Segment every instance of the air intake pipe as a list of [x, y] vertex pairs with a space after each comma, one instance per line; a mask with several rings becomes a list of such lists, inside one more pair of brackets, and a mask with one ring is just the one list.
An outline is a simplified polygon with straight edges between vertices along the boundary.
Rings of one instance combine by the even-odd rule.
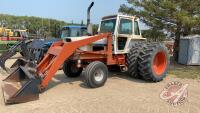
[[88, 34], [92, 35], [93, 34], [92, 27], [92, 26], [90, 22], [90, 13], [92, 6], [93, 8], [94, 2], [92, 2], [88, 8], [87, 13], [87, 28]]

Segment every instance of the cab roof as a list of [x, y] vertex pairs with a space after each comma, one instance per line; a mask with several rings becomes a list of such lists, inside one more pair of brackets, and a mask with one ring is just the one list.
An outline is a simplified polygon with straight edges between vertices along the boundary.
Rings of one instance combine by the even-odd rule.
[[134, 19], [139, 17], [135, 16], [133, 16], [122, 14], [114, 14], [116, 15], [111, 15], [105, 16], [101, 19], [103, 20], [107, 19], [121, 17], [130, 18]]

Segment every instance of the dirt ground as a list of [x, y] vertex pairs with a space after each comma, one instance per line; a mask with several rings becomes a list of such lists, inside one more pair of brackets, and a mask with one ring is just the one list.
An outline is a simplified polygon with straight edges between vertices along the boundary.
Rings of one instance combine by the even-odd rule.
[[[91, 89], [86, 86], [82, 81], [82, 76], [75, 78], [68, 78], [64, 75], [62, 71], [59, 71], [53, 79], [49, 85], [48, 89], [44, 93], [40, 94], [40, 99], [38, 100], [26, 103], [11, 105], [5, 105], [3, 98], [1, 89], [0, 91], [0, 113], [200, 113], [200, 79], [186, 79], [178, 78], [169, 75], [164, 81], [157, 83], [148, 83], [144, 81], [131, 78], [126, 74], [113, 72], [109, 73], [109, 78], [104, 86], [96, 89]], [[166, 85], [168, 83], [173, 81], [178, 81], [184, 84], [189, 84], [188, 89], [188, 95], [187, 102], [180, 106], [175, 107], [171, 106], [166, 102], [160, 99], [159, 96], [160, 93]], [[3, 73], [0, 77], [0, 81], [7, 76]], [[10, 65], [14, 60], [9, 60], [6, 65]]]

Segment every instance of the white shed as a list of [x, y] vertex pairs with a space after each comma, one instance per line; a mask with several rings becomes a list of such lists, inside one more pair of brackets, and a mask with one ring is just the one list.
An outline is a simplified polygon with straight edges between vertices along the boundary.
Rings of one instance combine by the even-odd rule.
[[200, 35], [194, 35], [192, 36], [182, 37], [180, 40], [179, 57], [178, 61], [180, 64], [191, 65], [200, 65]]

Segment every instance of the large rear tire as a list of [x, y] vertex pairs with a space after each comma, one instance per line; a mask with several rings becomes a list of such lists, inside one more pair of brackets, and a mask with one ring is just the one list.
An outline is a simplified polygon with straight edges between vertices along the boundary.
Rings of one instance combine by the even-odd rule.
[[80, 76], [80, 75], [82, 72], [83, 68], [80, 68], [76, 67], [75, 63], [74, 63], [71, 61], [65, 61], [63, 67], [63, 71], [66, 76], [69, 77], [73, 78], [76, 77]]
[[140, 42], [136, 43], [132, 46], [132, 47], [127, 55], [126, 61], [128, 66], [128, 73], [131, 77], [136, 78], [140, 78], [139, 72], [138, 69], [138, 63], [140, 52], [142, 48], [142, 43], [138, 43]]
[[139, 65], [138, 67], [140, 75], [146, 80], [154, 82], [158, 82], [162, 80], [165, 78], [168, 70], [169, 64], [169, 57], [167, 49], [163, 44], [157, 43], [146, 43], [148, 44], [143, 44], [143, 47], [141, 53], [140, 51], [139, 61]]
[[87, 85], [88, 86], [92, 88], [95, 88], [103, 86], [107, 80], [108, 76], [108, 70], [107, 66], [103, 63], [98, 61], [97, 61], [90, 63], [86, 68], [84, 74], [84, 78]]

